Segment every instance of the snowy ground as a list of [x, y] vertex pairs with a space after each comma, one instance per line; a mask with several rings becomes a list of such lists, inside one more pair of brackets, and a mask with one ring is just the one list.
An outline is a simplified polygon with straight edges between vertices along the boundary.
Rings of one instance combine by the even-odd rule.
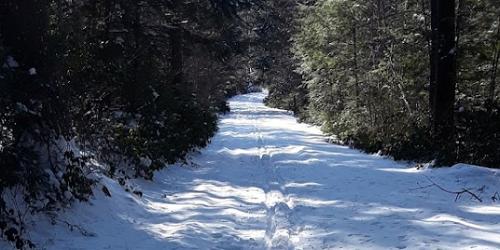
[[[103, 180], [114, 196], [108, 199], [98, 188], [92, 204], [80, 204], [62, 215], [60, 219], [80, 226], [95, 236], [82, 236], [77, 230], [70, 232], [62, 223], [52, 226], [41, 220], [33, 228], [32, 239], [43, 249], [291, 249], [500, 249], [500, 202], [494, 203], [491, 198], [496, 191], [500, 191], [500, 172], [472, 166], [460, 165], [450, 169], [420, 170], [379, 156], [364, 154], [346, 147], [329, 144], [317, 128], [298, 123], [285, 111], [265, 107], [262, 103], [264, 92], [234, 97], [231, 101], [232, 112], [221, 119], [219, 132], [208, 147], [192, 157], [197, 167], [173, 166], [157, 174], [154, 182], [135, 181], [144, 193], [142, 199], [126, 192], [115, 182], [107, 179]], [[433, 187], [419, 188], [430, 184], [426, 176], [445, 188], [458, 191], [467, 187], [482, 197], [482, 204], [465, 195], [455, 202], [455, 196]]]

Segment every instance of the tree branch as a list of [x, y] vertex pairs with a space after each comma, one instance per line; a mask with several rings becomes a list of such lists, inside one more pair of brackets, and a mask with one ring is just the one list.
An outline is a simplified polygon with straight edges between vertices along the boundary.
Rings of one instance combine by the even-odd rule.
[[431, 181], [431, 185], [425, 187], [432, 187], [434, 186], [447, 193], [454, 194], [456, 195], [455, 199], [455, 203], [460, 197], [460, 196], [464, 194], [468, 194], [473, 198], [480, 202], [483, 202], [481, 198], [477, 195], [467, 189], [464, 188], [460, 191], [451, 191], [443, 187], [436, 183], [431, 179], [427, 176], [425, 176], [430, 183]]

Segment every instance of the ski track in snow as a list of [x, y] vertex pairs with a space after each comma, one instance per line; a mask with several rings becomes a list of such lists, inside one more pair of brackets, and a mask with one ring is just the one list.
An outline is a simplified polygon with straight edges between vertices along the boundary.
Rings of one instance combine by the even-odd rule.
[[[369, 155], [341, 146], [329, 144], [318, 128], [304, 124], [298, 124], [288, 112], [267, 107], [262, 103], [265, 93], [252, 93], [233, 98], [230, 102], [232, 112], [221, 118], [219, 131], [208, 147], [191, 158], [199, 167], [173, 166], [156, 174], [154, 182], [135, 180], [145, 195], [141, 199], [126, 192], [114, 181], [104, 177], [103, 181], [114, 196], [108, 199], [97, 188], [91, 204], [79, 204], [61, 215], [61, 219], [81, 226], [96, 236], [86, 238], [77, 232], [71, 232], [63, 225], [52, 225], [42, 218], [33, 226], [31, 236], [41, 249], [343, 249], [500, 249], [500, 205], [488, 199], [500, 186], [500, 171], [462, 165], [449, 169], [417, 170], [405, 164], [374, 155]], [[477, 188], [486, 185], [482, 194], [486, 201], [480, 204], [466, 196], [454, 203], [454, 196], [434, 188], [418, 189], [430, 183], [424, 177], [429, 176], [437, 183], [450, 189]]]

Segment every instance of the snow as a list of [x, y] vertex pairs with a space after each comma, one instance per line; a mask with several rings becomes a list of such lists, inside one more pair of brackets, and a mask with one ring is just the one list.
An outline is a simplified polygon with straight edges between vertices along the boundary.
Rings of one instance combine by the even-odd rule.
[[3, 65], [4, 68], [18, 68], [20, 66], [18, 62], [11, 56], [7, 56], [5, 63]]
[[[340, 249], [500, 249], [500, 205], [489, 198], [500, 189], [500, 171], [462, 164], [451, 168], [418, 170], [407, 163], [398, 162], [376, 155], [369, 155], [345, 147], [327, 143], [328, 138], [316, 127], [300, 124], [286, 111], [265, 107], [262, 102], [266, 93], [253, 93], [232, 98], [230, 102], [232, 112], [221, 118], [219, 131], [207, 148], [191, 156], [192, 167], [174, 165], [157, 173], [153, 182], [138, 180], [133, 182], [143, 193], [142, 197], [127, 193], [113, 180], [103, 177], [102, 182], [112, 194], [111, 198], [105, 196], [98, 186], [95, 191], [96, 197], [89, 203], [81, 203], [60, 215], [58, 220], [78, 225], [87, 232], [85, 237], [77, 230], [70, 232], [63, 222], [53, 225], [46, 219], [38, 218], [36, 224], [31, 224], [31, 237], [41, 249]], [[449, 190], [467, 188], [482, 197], [484, 202], [480, 203], [465, 195], [455, 202], [455, 196], [430, 185], [429, 179]]]

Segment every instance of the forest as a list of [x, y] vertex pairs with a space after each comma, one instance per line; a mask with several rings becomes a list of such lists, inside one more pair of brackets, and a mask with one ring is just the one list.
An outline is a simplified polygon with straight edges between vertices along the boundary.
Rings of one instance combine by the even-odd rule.
[[[292, 42], [283, 54], [290, 50], [291, 55], [284, 57], [296, 77], [269, 80], [270, 92], [268, 104], [292, 110], [301, 120], [321, 125], [326, 132], [337, 135], [339, 141], [373, 152], [381, 151], [398, 159], [410, 159], [424, 161], [438, 159], [439, 166], [457, 162], [465, 162], [499, 168], [499, 125], [497, 76], [499, 67], [500, 7], [496, 1], [415, 1], [319, 1], [312, 6], [301, 6], [291, 38]], [[442, 15], [443, 23], [433, 24], [433, 15]], [[435, 64], [441, 57], [443, 66]], [[443, 5], [437, 7], [430, 4]]]
[[53, 216], [75, 203], [91, 200], [102, 176], [115, 180], [126, 189], [130, 179], [153, 180], [155, 173], [176, 163], [189, 164], [189, 155], [209, 145], [218, 128], [218, 118], [231, 111], [228, 98], [263, 88], [270, 92], [263, 102], [270, 107], [291, 111], [300, 122], [319, 126], [330, 138], [330, 142], [401, 160], [443, 168], [460, 162], [500, 169], [500, 88], [497, 84], [500, 58], [500, 4], [495, 0], [132, 0], [0, 0], [0, 229], [3, 238], [18, 248], [37, 247], [26, 235], [24, 214], [14, 208], [18, 201], [26, 205], [28, 214], [43, 213]]

